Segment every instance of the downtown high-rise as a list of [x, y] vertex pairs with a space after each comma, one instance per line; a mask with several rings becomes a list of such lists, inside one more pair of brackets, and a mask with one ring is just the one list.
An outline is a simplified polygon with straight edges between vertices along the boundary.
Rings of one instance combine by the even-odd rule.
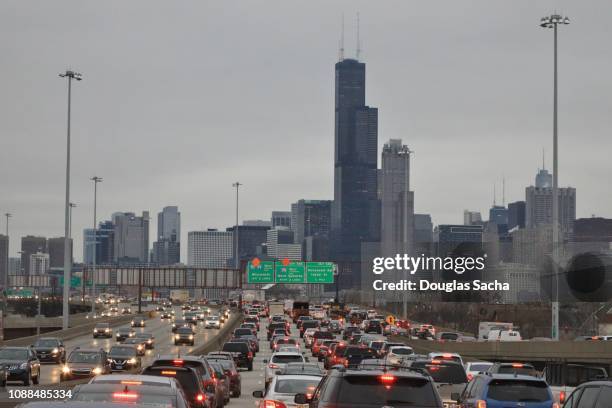
[[365, 64], [354, 59], [343, 59], [335, 64], [335, 133], [334, 182], [334, 199], [332, 207], [331, 258], [339, 264], [340, 284], [342, 288], [353, 288], [360, 283], [360, 267], [362, 243], [378, 241], [380, 233], [380, 205], [378, 200], [377, 181], [378, 115], [378, 109], [366, 105], [365, 94]]

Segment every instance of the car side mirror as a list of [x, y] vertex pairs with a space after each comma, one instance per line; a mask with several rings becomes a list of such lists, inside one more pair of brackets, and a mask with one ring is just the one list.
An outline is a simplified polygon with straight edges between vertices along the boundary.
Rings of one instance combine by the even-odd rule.
[[255, 391], [253, 391], [252, 396], [256, 398], [264, 398], [264, 394], [263, 391], [259, 390]]
[[458, 393], [451, 393], [451, 399], [455, 401], [459, 402], [460, 398], [460, 394]]
[[296, 394], [294, 398], [294, 402], [297, 404], [307, 404], [310, 402], [310, 398], [305, 394]]
[[265, 359], [261, 361], [265, 364], [269, 363], [268, 362], [268, 361], [269, 360]]

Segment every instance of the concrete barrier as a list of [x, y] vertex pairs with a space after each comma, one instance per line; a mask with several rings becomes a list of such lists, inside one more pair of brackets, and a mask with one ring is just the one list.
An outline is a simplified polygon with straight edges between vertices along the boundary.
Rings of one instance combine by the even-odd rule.
[[229, 321], [220, 329], [216, 336], [190, 352], [189, 355], [193, 355], [197, 356], [206, 354], [212, 351], [216, 351], [220, 349], [233, 332], [233, 330], [241, 324], [243, 320], [243, 314], [237, 311], [231, 317]]

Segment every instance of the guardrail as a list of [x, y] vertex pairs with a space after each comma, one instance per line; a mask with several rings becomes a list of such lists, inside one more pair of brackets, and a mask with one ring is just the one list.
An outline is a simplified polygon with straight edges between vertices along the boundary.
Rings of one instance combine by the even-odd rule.
[[208, 341], [202, 345], [192, 350], [188, 355], [201, 355], [206, 354], [209, 352], [219, 350], [225, 342], [230, 336], [233, 332], [233, 330], [241, 324], [243, 320], [243, 314], [236, 310], [236, 314], [232, 314], [231, 318], [219, 331], [216, 336]]

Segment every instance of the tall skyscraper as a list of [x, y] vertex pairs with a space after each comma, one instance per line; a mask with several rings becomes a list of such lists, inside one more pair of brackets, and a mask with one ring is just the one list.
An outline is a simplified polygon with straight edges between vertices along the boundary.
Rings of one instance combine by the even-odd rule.
[[410, 151], [407, 145], [402, 145], [401, 139], [392, 139], [383, 147], [382, 156], [382, 167], [380, 172], [381, 224], [381, 248], [383, 256], [393, 256], [398, 253], [406, 253], [411, 254], [414, 248], [414, 194], [410, 189]]
[[542, 188], [552, 188], [552, 174], [547, 171], [547, 170], [543, 168], [544, 169], [540, 169], [535, 178], [535, 187]]
[[295, 260], [300, 260], [302, 255], [302, 248], [301, 244], [294, 244], [294, 232], [285, 227], [276, 227], [278, 228], [271, 229], [267, 231], [267, 237], [266, 241], [267, 251], [267, 255], [273, 258], [281, 259], [283, 258], [287, 258]]
[[[265, 243], [267, 238], [267, 231], [271, 228], [265, 224], [264, 226], [258, 225], [240, 225], [238, 228], [238, 254], [240, 260], [249, 260], [257, 256], [257, 247]], [[235, 227], [233, 226], [225, 230], [233, 234]], [[229, 264], [233, 268], [235, 264], [233, 256], [232, 257]]]
[[[50, 272], [55, 273], [63, 273], [64, 261], [64, 245], [65, 241], [63, 237], [56, 238], [49, 238], [47, 242], [49, 258], [49, 268]], [[72, 239], [69, 240], [70, 246], [70, 253], [72, 257], [72, 250], [73, 244]]]
[[0, 234], [0, 288], [4, 288], [6, 286], [8, 273], [9, 261], [9, 237], [5, 235]]
[[517, 201], [508, 204], [508, 229], [510, 230], [516, 227], [521, 228], [525, 228], [526, 206], [525, 201]]
[[498, 225], [508, 225], [508, 211], [505, 206], [493, 205], [489, 211], [489, 222], [494, 223]]
[[[533, 228], [542, 225], [552, 225], [552, 188], [530, 186], [526, 188], [526, 227]], [[573, 225], [576, 218], [576, 189], [571, 187], [558, 189], [559, 201], [559, 222], [561, 231], [565, 233], [571, 233], [573, 230]]]
[[334, 201], [332, 207], [332, 238], [331, 247], [333, 260], [346, 265], [339, 265], [340, 286], [346, 288], [360, 281], [361, 243], [378, 241], [380, 233], [380, 204], [378, 200], [377, 177], [378, 110], [365, 104], [365, 64], [354, 59], [343, 59], [335, 64], [335, 147], [334, 170]]
[[22, 269], [26, 275], [29, 274], [30, 268], [30, 255], [35, 254], [39, 252], [43, 253], [47, 253], [47, 239], [44, 237], [39, 237], [29, 235], [21, 238], [21, 265]]
[[50, 260], [49, 254], [40, 252], [30, 254], [29, 259], [29, 268], [28, 274], [32, 276], [35, 275], [44, 275], [49, 272]]
[[233, 233], [226, 231], [219, 231], [215, 229], [211, 229], [204, 231], [192, 231], [188, 233], [188, 266], [211, 268], [226, 268], [228, 260], [233, 257]]
[[11, 275], [21, 275], [25, 274], [21, 267], [21, 258], [19, 257], [10, 257], [9, 260], [9, 267], [8, 274]]
[[476, 211], [474, 211], [464, 210], [464, 220], [463, 225], [480, 225], [483, 223], [481, 213]]
[[166, 239], [172, 242], [180, 242], [180, 222], [181, 216], [177, 206], [168, 206], [163, 208], [162, 212], [158, 212], [158, 234], [157, 236], [158, 240]]
[[143, 211], [142, 216], [138, 217], [133, 213], [129, 212], [125, 213], [113, 213], [114, 237], [114, 261], [121, 264], [147, 263], [149, 259], [149, 211]]
[[152, 261], [160, 265], [170, 265], [180, 263], [180, 213], [177, 206], [170, 206], [164, 208], [162, 212], [158, 213], [158, 238], [153, 247], [153, 257]]
[[[96, 264], [101, 265], [114, 263], [114, 226], [112, 221], [103, 221], [99, 223], [96, 233], [97, 243]], [[83, 262], [86, 264], [93, 264], [93, 253], [94, 243], [93, 245], [94, 230], [89, 228], [83, 230], [83, 238], [84, 242], [83, 247]]]
[[331, 200], [306, 200], [302, 199], [292, 205], [292, 216], [293, 224], [292, 229], [294, 232], [294, 243], [301, 245], [306, 237], [318, 235], [325, 236], [329, 236], [331, 225]]

